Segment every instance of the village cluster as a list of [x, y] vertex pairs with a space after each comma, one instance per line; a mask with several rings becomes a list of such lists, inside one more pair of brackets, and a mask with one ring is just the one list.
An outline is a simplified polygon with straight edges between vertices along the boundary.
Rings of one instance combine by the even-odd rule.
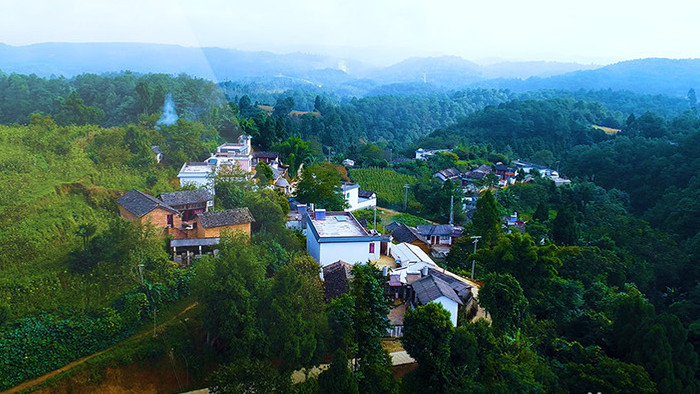
[[[370, 229], [365, 220], [358, 220], [352, 212], [361, 209], [376, 209], [377, 197], [375, 192], [361, 189], [357, 183], [341, 183], [340, 187], [347, 204], [345, 211], [327, 211], [311, 204], [299, 204], [291, 198], [287, 226], [302, 231], [306, 238], [306, 252], [319, 263], [327, 302], [349, 291], [353, 266], [370, 262], [380, 269], [385, 280], [385, 296], [392, 300], [389, 336], [402, 336], [403, 315], [407, 309], [433, 302], [441, 304], [449, 313], [454, 327], [463, 319], [469, 320], [485, 314], [475, 301], [480, 285], [477, 281], [463, 277], [438, 266], [431, 256], [444, 257], [456, 239], [463, 236], [463, 228], [452, 224], [424, 224], [413, 227], [399, 222], [392, 222], [386, 226], [386, 235]], [[193, 264], [193, 260], [207, 254], [215, 255], [223, 232], [239, 232], [249, 237], [254, 219], [247, 207], [214, 212], [214, 175], [226, 169], [237, 168], [249, 174], [253, 173], [257, 163], [263, 161], [274, 171], [271, 186], [287, 196], [293, 195], [293, 185], [277, 152], [253, 152], [249, 136], [243, 135], [236, 144], [224, 143], [205, 162], [185, 162], [178, 175], [181, 186], [194, 185], [198, 189], [159, 194], [157, 197], [132, 189], [117, 200], [120, 216], [141, 224], [150, 223], [169, 237], [173, 261], [183, 265]], [[558, 185], [570, 183], [555, 171], [528, 163], [516, 161], [511, 165], [481, 166], [471, 171], [461, 172], [455, 168], [445, 169], [432, 175], [444, 182], [450, 180], [462, 186], [466, 195], [473, 194], [474, 198], [466, 198], [464, 203], [467, 210], [474, 209], [474, 202], [483, 178], [495, 175], [501, 187], [514, 183], [519, 172], [530, 178], [535, 173], [551, 178]], [[519, 228], [525, 224], [515, 214], [504, 218], [504, 226]], [[418, 149], [414, 160], [424, 160], [438, 152]]]

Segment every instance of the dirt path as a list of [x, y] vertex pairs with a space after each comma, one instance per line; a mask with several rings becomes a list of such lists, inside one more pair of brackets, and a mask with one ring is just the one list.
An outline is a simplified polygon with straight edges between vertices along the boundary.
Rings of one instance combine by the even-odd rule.
[[[32, 380], [25, 382], [6, 391], [2, 392], [2, 394], [6, 394], [17, 393], [31, 388], [42, 383], [47, 380], [53, 377], [69, 370], [111, 350], [125, 342], [135, 340], [151, 334], [152, 330], [150, 329], [132, 336], [104, 350], [84, 357], [74, 361], [60, 368]], [[198, 306], [199, 302], [194, 302], [173, 317], [157, 326], [156, 329], [160, 329], [178, 318], [192, 309]]]

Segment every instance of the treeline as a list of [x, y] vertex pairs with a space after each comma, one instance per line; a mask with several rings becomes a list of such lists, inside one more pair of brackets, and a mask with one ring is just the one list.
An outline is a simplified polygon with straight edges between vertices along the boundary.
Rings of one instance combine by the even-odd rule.
[[[294, 135], [332, 147], [337, 153], [346, 152], [364, 142], [382, 142], [396, 151], [404, 149], [437, 129], [453, 130], [449, 125], [482, 109], [516, 100], [521, 101], [566, 98], [602, 104], [610, 113], [605, 115], [588, 106], [597, 121], [607, 127], [620, 127], [629, 113], [640, 115], [650, 111], [664, 117], [677, 116], [690, 107], [687, 100], [662, 96], [641, 95], [623, 91], [600, 90], [596, 91], [575, 91], [545, 90], [520, 93], [494, 89], [470, 89], [450, 92], [436, 91], [399, 94], [386, 93], [357, 98], [322, 88], [302, 84], [295, 89], [274, 93], [254, 82], [245, 84], [228, 82], [217, 85], [209, 81], [184, 75], [174, 76], [163, 74], [137, 74], [125, 72], [105, 75], [85, 74], [69, 79], [62, 78], [46, 79], [33, 75], [7, 74], [0, 73], [0, 124], [27, 124], [32, 113], [51, 114], [59, 125], [78, 124], [94, 124], [109, 127], [138, 122], [140, 116], [161, 113], [166, 95], [171, 94], [178, 115], [189, 121], [198, 121], [207, 126], [216, 127], [224, 138], [232, 139], [243, 131], [259, 134], [258, 145], [265, 149]], [[307, 115], [290, 118], [286, 115], [292, 110], [320, 112], [321, 116]], [[266, 117], [256, 105], [274, 106], [273, 117]], [[485, 117], [501, 115], [488, 112]]]
[[107, 127], [117, 126], [137, 122], [140, 115], [160, 113], [167, 94], [171, 94], [179, 116], [190, 121], [201, 121], [209, 125], [216, 124], [211, 111], [227, 110], [226, 99], [214, 83], [203, 79], [180, 75], [176, 77], [164, 74], [149, 74], [141, 75], [128, 72], [102, 75], [83, 74], [70, 79], [61, 78], [45, 79], [35, 75], [7, 74], [0, 72], [0, 124], [28, 124], [31, 113], [40, 113], [54, 116], [60, 125], [77, 124], [95, 124]]
[[[437, 391], [459, 390], [576, 392], [582, 387], [586, 390], [620, 392], [695, 392], [700, 384], [698, 370], [699, 322], [695, 313], [700, 307], [697, 264], [686, 258], [671, 239], [630, 214], [624, 193], [616, 190], [607, 191], [588, 182], [556, 189], [550, 181], [543, 179], [532, 183], [513, 186], [498, 193], [498, 203], [489, 191], [477, 201], [477, 213], [463, 238], [450, 251], [446, 262], [451, 269], [468, 274], [472, 260], [476, 260], [476, 276], [486, 282], [479, 292], [480, 304], [489, 311], [493, 324], [467, 324], [454, 330], [440, 323], [445, 319], [430, 311], [418, 309], [405, 322], [405, 341], [411, 340], [420, 344], [414, 351], [422, 360], [413, 385], [423, 384]], [[527, 221], [524, 234], [515, 229], [502, 233], [500, 215], [517, 210]], [[437, 333], [431, 339], [419, 338], [411, 331], [428, 326]], [[482, 236], [477, 252], [473, 253], [471, 234]], [[467, 374], [459, 365], [472, 366]], [[437, 379], [427, 380], [428, 372]]]

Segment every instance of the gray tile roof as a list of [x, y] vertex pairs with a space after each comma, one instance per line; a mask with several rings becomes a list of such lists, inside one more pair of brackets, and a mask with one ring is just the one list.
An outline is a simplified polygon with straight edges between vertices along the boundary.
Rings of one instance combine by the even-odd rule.
[[443, 296], [448, 298], [461, 305], [463, 304], [458, 295], [447, 282], [433, 275], [429, 275], [416, 281], [412, 285], [415, 293], [416, 299], [420, 305], [425, 305]]
[[322, 268], [326, 301], [329, 301], [340, 296], [345, 293], [349, 292], [349, 281], [353, 279], [352, 271], [352, 265], [339, 260], [327, 265]]
[[117, 203], [136, 216], [141, 217], [157, 208], [160, 208], [174, 213], [178, 213], [178, 211], [161, 201], [152, 196], [135, 189], [133, 189], [117, 199]]
[[416, 226], [417, 231], [423, 236], [438, 235], [436, 236], [443, 235], [447, 235], [452, 236], [454, 225], [445, 224], [447, 225], [420, 225]]
[[241, 224], [250, 223], [255, 221], [247, 207], [222, 211], [205, 212], [197, 214], [197, 218], [199, 218], [200, 223], [203, 227], [208, 228], [226, 226]]
[[375, 193], [374, 191], [364, 190], [360, 189], [358, 192], [358, 197], [370, 199], [373, 195], [375, 195]]
[[212, 201], [214, 198], [207, 190], [187, 190], [185, 191], [180, 191], [160, 194], [158, 198], [168, 205], [173, 206], [192, 204], [204, 203], [208, 201]]
[[[395, 240], [400, 243], [404, 242], [411, 243], [417, 240], [427, 244], [429, 243], [425, 237], [423, 236], [415, 229], [402, 223], [396, 223], [396, 225], [391, 227], [390, 231]], [[389, 226], [386, 228], [389, 229]]]
[[459, 176], [460, 176], [461, 172], [457, 169], [453, 167], [451, 168], [445, 169], [437, 172], [432, 176], [439, 177], [442, 179], [453, 179]]
[[257, 151], [257, 150], [253, 152], [253, 157], [256, 158], [261, 158], [274, 159], [279, 158], [280, 154], [279, 152], [265, 151]]
[[211, 238], [200, 238], [178, 239], [174, 239], [170, 241], [170, 247], [185, 247], [204, 246], [208, 246], [217, 245], [221, 242], [219, 237], [213, 237]]
[[433, 268], [428, 269], [430, 275], [434, 276], [446, 282], [457, 294], [461, 300], [466, 301], [472, 297], [471, 286], [463, 281], [461, 281], [454, 277], [446, 274], [437, 269]]

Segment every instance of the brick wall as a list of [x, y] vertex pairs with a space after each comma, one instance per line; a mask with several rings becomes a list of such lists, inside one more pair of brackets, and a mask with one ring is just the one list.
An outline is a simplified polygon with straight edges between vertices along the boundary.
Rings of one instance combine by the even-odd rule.
[[225, 226], [209, 228], [204, 228], [199, 221], [199, 218], [197, 218], [197, 223], [196, 238], [203, 238], [220, 237], [223, 230], [227, 230], [233, 233], [238, 232], [244, 232], [249, 238], [251, 233], [251, 224], [249, 223], [242, 224], [229, 226]]

